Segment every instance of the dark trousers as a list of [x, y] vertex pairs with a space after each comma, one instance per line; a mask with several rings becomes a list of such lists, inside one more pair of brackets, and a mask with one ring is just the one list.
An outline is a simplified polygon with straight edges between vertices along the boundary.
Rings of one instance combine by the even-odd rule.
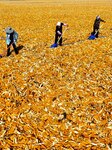
[[15, 43], [9, 43], [11, 44], [7, 45], [7, 56], [9, 56], [11, 54], [10, 49], [11, 45], [12, 45], [16, 54], [18, 54], [18, 51]]
[[96, 38], [98, 38], [99, 34], [99, 28], [94, 27], [93, 30], [92, 34], [95, 35]]
[[[59, 40], [59, 45], [61, 46], [62, 44], [62, 39], [61, 35], [55, 34], [55, 43], [57, 43], [58, 41]], [[60, 41], [59, 39], [60, 38]]]

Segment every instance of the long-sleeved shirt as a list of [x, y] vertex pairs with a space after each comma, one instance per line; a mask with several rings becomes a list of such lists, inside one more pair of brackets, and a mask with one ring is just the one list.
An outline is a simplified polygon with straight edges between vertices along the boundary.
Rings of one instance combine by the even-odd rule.
[[62, 26], [65, 24], [63, 23], [62, 22], [60, 26], [56, 26], [56, 28], [55, 33], [59, 35], [62, 34]]
[[9, 45], [9, 44], [14, 42], [15, 43], [17, 41], [18, 37], [18, 33], [16, 31], [12, 31], [14, 32], [10, 34], [6, 33], [6, 44]]
[[99, 29], [100, 23], [101, 22], [106, 22], [100, 18], [99, 19], [95, 19], [94, 26], [95, 29]]

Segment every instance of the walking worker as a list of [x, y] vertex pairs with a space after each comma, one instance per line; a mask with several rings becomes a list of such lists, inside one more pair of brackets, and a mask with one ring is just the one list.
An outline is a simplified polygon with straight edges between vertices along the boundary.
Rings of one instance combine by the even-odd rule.
[[105, 24], [105, 21], [101, 19], [99, 15], [97, 16], [96, 17], [96, 18], [94, 22], [93, 29], [93, 30], [92, 34], [96, 36], [96, 38], [98, 38], [100, 25], [100, 22], [104, 22]]
[[60, 22], [59, 21], [56, 25], [55, 36], [55, 45], [58, 41], [59, 43], [59, 45], [62, 46], [62, 26], [69, 26], [67, 24]]
[[18, 38], [18, 34], [15, 30], [10, 27], [7, 27], [5, 30], [6, 34], [6, 38], [7, 50], [7, 56], [9, 56], [11, 54], [10, 49], [11, 44], [12, 45], [16, 54], [18, 54], [18, 49], [17, 51], [16, 43]]

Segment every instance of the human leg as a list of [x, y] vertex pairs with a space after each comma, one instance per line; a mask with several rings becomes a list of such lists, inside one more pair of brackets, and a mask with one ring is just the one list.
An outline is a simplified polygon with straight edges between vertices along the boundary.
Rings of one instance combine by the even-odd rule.
[[62, 46], [62, 36], [59, 41], [59, 45]]
[[18, 51], [15, 43], [11, 44], [13, 45], [14, 50], [17, 55], [18, 53]]
[[58, 35], [56, 33], [55, 35], [55, 43], [57, 43], [58, 39]]
[[11, 44], [7, 45], [7, 55], [8, 57], [11, 53], [10, 52], [10, 48]]

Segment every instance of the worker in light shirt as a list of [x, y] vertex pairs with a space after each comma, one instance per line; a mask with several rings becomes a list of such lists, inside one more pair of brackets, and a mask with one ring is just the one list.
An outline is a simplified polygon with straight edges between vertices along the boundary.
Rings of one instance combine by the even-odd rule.
[[55, 45], [58, 41], [59, 39], [59, 45], [62, 46], [62, 27], [65, 26], [69, 26], [67, 24], [60, 22], [59, 21], [56, 25], [55, 36]]

